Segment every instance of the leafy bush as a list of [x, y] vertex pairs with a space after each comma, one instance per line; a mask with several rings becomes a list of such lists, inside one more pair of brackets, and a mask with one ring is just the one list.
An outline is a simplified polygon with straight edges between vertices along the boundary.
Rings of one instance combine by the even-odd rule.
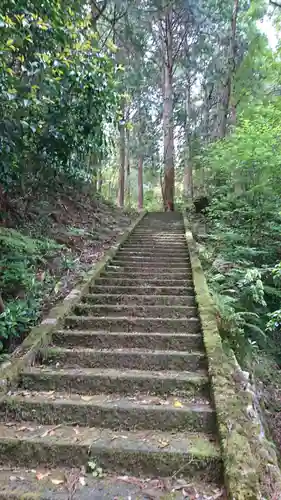
[[[0, 233], [1, 254], [0, 267], [0, 288], [5, 304], [5, 310], [0, 316], [0, 351], [9, 349], [10, 345], [17, 339], [22, 339], [25, 333], [35, 324], [38, 319], [43, 297], [47, 288], [51, 289], [54, 284], [54, 277], [46, 271], [44, 271], [44, 278], [42, 281], [42, 274], [37, 272], [43, 264], [47, 261], [45, 260], [56, 256], [58, 251], [63, 247], [48, 239], [33, 239], [18, 232], [12, 229], [1, 228]], [[66, 260], [65, 265], [67, 267], [71, 264]]]
[[11, 301], [7, 306], [4, 312], [0, 316], [0, 352], [17, 338], [22, 339], [24, 334], [28, 331], [30, 327], [34, 325], [39, 318], [38, 301], [30, 301], [18, 300], [16, 301]]
[[108, 42], [102, 47], [92, 26], [91, 12], [83, 2], [69, 1], [66, 7], [63, 1], [39, 3], [21, 0], [16, 3], [12, 0], [2, 0], [0, 19], [0, 48], [1, 52], [0, 69], [0, 162], [2, 166], [0, 173], [0, 183], [6, 192], [19, 190], [27, 196], [39, 188], [46, 190], [63, 174], [69, 179], [84, 179], [91, 180], [97, 160], [103, 156], [107, 137], [104, 131], [104, 124], [114, 121], [118, 98], [116, 87], [116, 78], [117, 66], [114, 59], [114, 46]]
[[276, 336], [276, 329], [280, 331], [280, 309], [281, 293], [280, 266], [275, 267], [280, 260], [281, 208], [281, 153], [279, 145], [281, 130], [281, 100], [279, 96], [268, 102], [259, 103], [248, 107], [233, 133], [223, 140], [210, 145], [201, 159], [204, 164], [212, 202], [207, 214], [207, 223], [211, 233], [202, 260], [207, 271], [207, 276], [216, 304], [218, 322], [223, 338], [229, 342], [241, 360], [246, 359], [254, 347], [272, 351], [281, 364], [281, 349], [276, 348], [280, 343]]

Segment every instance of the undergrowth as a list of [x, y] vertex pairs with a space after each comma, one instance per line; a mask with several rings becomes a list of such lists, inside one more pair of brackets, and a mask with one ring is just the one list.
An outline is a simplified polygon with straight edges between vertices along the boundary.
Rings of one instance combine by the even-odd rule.
[[1, 250], [0, 269], [0, 289], [2, 292], [2, 298], [5, 304], [5, 310], [0, 316], [0, 352], [9, 350], [17, 339], [21, 340], [26, 331], [38, 321], [42, 304], [45, 294], [54, 289], [56, 282], [56, 275], [48, 269], [48, 264], [63, 250], [63, 246], [47, 238], [35, 239], [25, 235], [13, 229], [1, 227], [0, 232], [0, 246]]
[[[208, 211], [207, 217], [208, 235], [199, 246], [200, 256], [214, 301], [219, 329], [223, 340], [231, 346], [241, 363], [245, 366], [251, 362], [254, 353], [261, 350], [273, 356], [276, 362], [281, 365], [281, 347], [280, 343], [281, 323], [281, 267], [278, 261], [279, 255], [279, 242], [274, 240], [271, 233], [266, 232], [267, 221], [270, 220], [275, 229], [281, 231], [281, 218], [278, 212], [274, 211], [258, 222], [249, 216], [250, 208], [243, 199], [229, 195], [222, 201], [214, 200]], [[252, 224], [252, 231], [248, 228]]]
[[134, 211], [126, 212], [109, 203], [92, 191], [90, 186], [80, 185], [74, 186], [65, 184], [63, 190], [57, 189], [47, 193], [38, 193], [38, 196], [30, 200], [28, 212], [26, 211], [22, 198], [11, 198], [10, 205], [14, 208], [6, 214], [4, 223], [0, 224], [0, 298], [3, 302], [3, 308], [0, 301], [0, 350], [0, 357], [5, 357], [19, 345], [28, 333], [31, 327], [59, 300], [63, 299], [75, 284], [100, 257], [105, 249], [110, 246], [123, 229], [127, 228], [136, 215]]

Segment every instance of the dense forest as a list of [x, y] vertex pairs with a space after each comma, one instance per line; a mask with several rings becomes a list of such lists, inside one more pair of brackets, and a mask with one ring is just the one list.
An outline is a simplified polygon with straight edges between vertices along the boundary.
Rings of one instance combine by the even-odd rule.
[[[56, 295], [64, 285], [61, 277], [76, 267], [82, 249], [73, 251], [73, 239], [100, 238], [96, 227], [105, 224], [101, 207], [105, 207], [114, 227], [114, 203], [128, 211], [123, 216], [118, 212], [119, 219], [131, 217], [135, 209], [161, 210], [173, 207], [188, 210], [217, 312], [217, 319], [222, 337], [234, 350], [240, 362], [246, 366], [259, 361], [258, 369], [269, 378], [281, 362], [280, 332], [281, 328], [281, 242], [281, 102], [280, 83], [281, 61], [280, 28], [281, 4], [259, 0], [198, 0], [138, 0], [68, 1], [67, 6], [61, 1], [2, 0], [0, 16], [0, 108], [0, 195], [1, 223], [0, 236], [1, 263], [0, 286], [2, 291], [0, 331], [3, 351], [7, 351], [7, 337], [22, 335], [38, 318], [42, 309], [42, 297], [51, 291]], [[194, 216], [193, 200], [203, 196], [208, 203], [205, 215]], [[83, 200], [88, 224], [75, 223], [75, 214]], [[67, 227], [67, 234], [54, 235], [50, 229], [57, 219]], [[73, 201], [73, 212], [61, 221], [61, 212], [65, 209], [64, 196]], [[53, 266], [59, 252], [62, 257], [56, 270]], [[273, 35], [276, 42], [269, 44], [268, 35]], [[94, 218], [97, 232], [89, 228]], [[95, 199], [96, 215], [91, 212]]]

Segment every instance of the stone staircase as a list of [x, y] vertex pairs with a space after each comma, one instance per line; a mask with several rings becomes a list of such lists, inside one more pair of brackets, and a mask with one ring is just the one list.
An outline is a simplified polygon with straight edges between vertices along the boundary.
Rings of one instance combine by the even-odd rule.
[[[19, 385], [2, 398], [0, 406], [1, 419], [0, 430], [0, 462], [6, 466], [26, 468], [84, 467], [91, 458], [105, 471], [138, 476], [152, 476], [185, 477], [189, 481], [200, 481], [220, 484], [222, 476], [222, 461], [216, 437], [216, 419], [210, 396], [207, 364], [196, 306], [190, 265], [181, 215], [176, 213], [151, 213], [146, 215], [117, 253], [104, 272], [91, 286], [89, 292], [65, 319], [63, 329], [54, 332], [52, 346], [42, 349], [35, 365], [24, 370], [21, 375]], [[96, 495], [88, 498], [104, 498]]]

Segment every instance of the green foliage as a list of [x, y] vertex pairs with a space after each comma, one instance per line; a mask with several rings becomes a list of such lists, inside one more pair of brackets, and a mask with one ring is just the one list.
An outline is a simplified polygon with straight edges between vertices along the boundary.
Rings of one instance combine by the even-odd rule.
[[40, 315], [38, 311], [38, 301], [16, 300], [9, 303], [5, 310], [0, 316], [0, 354], [5, 346], [4, 340], [8, 341], [7, 345], [16, 338], [22, 338], [25, 333], [36, 323]]
[[[281, 329], [281, 308], [278, 308], [277, 310], [269, 314], [269, 320], [267, 324], [267, 329], [271, 332], [278, 332], [280, 335]], [[280, 291], [280, 295], [278, 293], [279, 303], [281, 303], [281, 262], [274, 267], [273, 271], [273, 275], [275, 283], [279, 286]]]
[[280, 258], [281, 208], [281, 155], [279, 146], [281, 129], [281, 98], [275, 97], [251, 105], [242, 113], [238, 124], [233, 133], [223, 140], [210, 145], [201, 158], [208, 177], [209, 192], [212, 198], [212, 203], [208, 213], [208, 222], [212, 233], [206, 253], [205, 265], [208, 269], [208, 278], [217, 305], [219, 325], [223, 336], [243, 359], [249, 353], [254, 345], [267, 350], [275, 349], [275, 355], [281, 362], [281, 350], [276, 348], [277, 337], [271, 333], [280, 328], [280, 266], [274, 267]]
[[102, 468], [98, 466], [96, 462], [92, 460], [91, 460], [87, 462], [88, 468], [91, 473], [93, 477], [98, 478], [103, 478], [105, 475]]
[[[20, 338], [35, 324], [39, 317], [40, 308], [46, 291], [51, 290], [54, 285], [54, 277], [47, 272], [37, 274], [37, 269], [49, 259], [54, 258], [62, 247], [49, 239], [36, 240], [24, 235], [21, 233], [12, 229], [1, 228], [0, 233], [1, 256], [0, 261], [0, 288], [5, 304], [5, 310], [0, 316], [0, 351], [8, 348], [13, 339]], [[69, 264], [66, 260], [66, 266]]]
[[14, 0], [4, 0], [1, 5], [0, 24], [0, 92], [1, 96], [0, 111], [0, 160], [2, 167], [0, 173], [0, 182], [6, 191], [15, 190], [16, 186], [28, 194], [36, 189], [47, 189], [55, 178], [63, 174], [70, 178], [91, 179], [95, 162], [104, 154], [106, 139], [104, 132], [104, 124], [113, 120], [118, 100], [116, 89], [116, 67], [113, 53], [107, 47], [101, 48], [97, 35], [92, 28], [90, 13], [84, 3], [71, 1], [66, 5], [62, 1], [42, 3], [21, 0], [15, 4]]

